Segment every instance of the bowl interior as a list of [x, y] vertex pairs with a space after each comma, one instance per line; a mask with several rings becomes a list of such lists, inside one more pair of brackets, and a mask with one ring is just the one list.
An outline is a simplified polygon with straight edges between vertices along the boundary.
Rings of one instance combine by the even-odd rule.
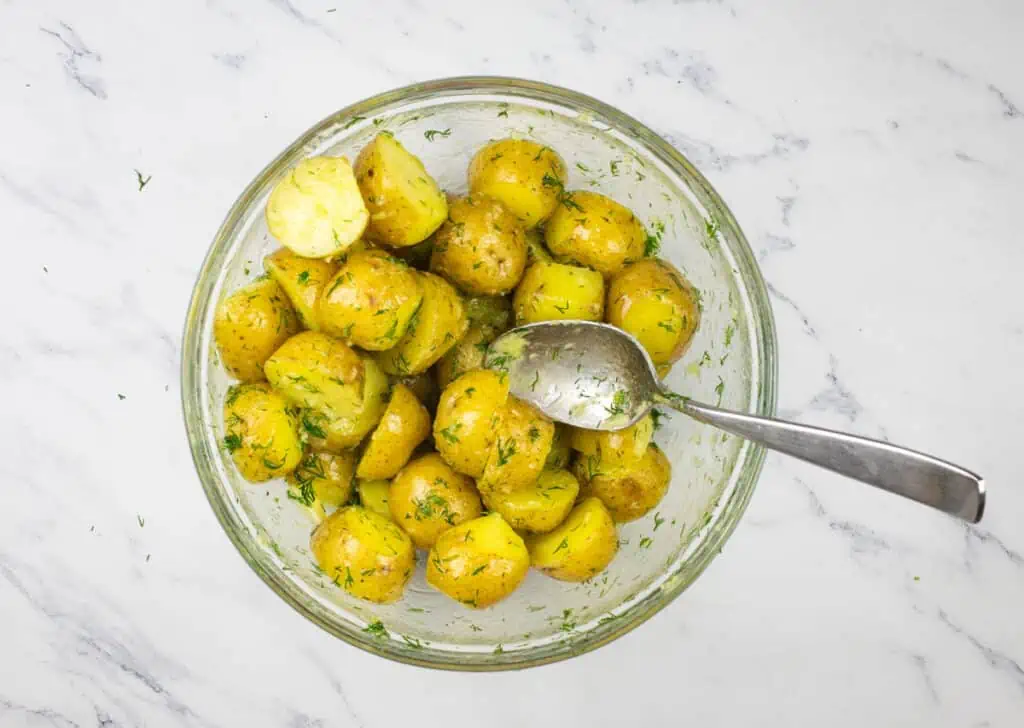
[[[187, 322], [183, 367], [183, 393], [188, 431], [200, 476], [217, 515], [247, 561], [283, 598], [327, 630], [368, 650], [408, 662], [461, 669], [520, 666], [559, 659], [603, 643], [643, 621], [689, 584], [718, 550], [749, 499], [763, 456], [759, 448], [676, 415], [663, 418], [655, 439], [673, 462], [672, 488], [652, 514], [620, 528], [620, 553], [604, 573], [583, 584], [562, 583], [533, 571], [513, 596], [488, 610], [473, 611], [451, 601], [425, 584], [421, 565], [399, 604], [379, 606], [351, 598], [316, 569], [307, 544], [314, 522], [288, 498], [282, 481], [256, 485], [244, 482], [219, 444], [224, 436], [221, 411], [226, 390], [232, 383], [219, 363], [212, 335], [213, 311], [220, 298], [262, 273], [262, 257], [278, 247], [266, 228], [263, 211], [271, 187], [298, 158], [318, 154], [354, 156], [378, 131], [388, 130], [421, 159], [443, 188], [456, 194], [466, 191], [466, 170], [472, 154], [489, 139], [519, 135], [550, 146], [561, 154], [571, 170], [568, 188], [597, 190], [632, 208], [660, 246], [660, 254], [680, 268], [702, 293], [703, 317], [693, 344], [667, 380], [673, 388], [694, 398], [740, 410], [767, 413], [774, 408], [774, 339], [763, 286], [741, 232], [705, 180], [676, 153], [639, 123], [591, 99], [557, 89], [520, 82], [454, 80], [392, 92], [339, 112], [312, 129], [262, 172], [232, 208], [203, 267]], [[379, 620], [385, 629], [366, 629]]]

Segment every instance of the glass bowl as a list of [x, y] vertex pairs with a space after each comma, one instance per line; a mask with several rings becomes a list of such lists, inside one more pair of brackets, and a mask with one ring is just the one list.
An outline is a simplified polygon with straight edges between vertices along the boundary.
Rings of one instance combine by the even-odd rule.
[[776, 360], [774, 325], [765, 286], [749, 247], [733, 216], [703, 176], [676, 150], [640, 122], [593, 98], [545, 84], [505, 78], [453, 78], [418, 84], [384, 93], [340, 110], [303, 134], [257, 176], [233, 205], [212, 244], [196, 284], [185, 324], [182, 367], [182, 396], [187, 431], [196, 467], [212, 508], [242, 557], [279, 596], [324, 630], [369, 652], [402, 662], [458, 670], [510, 669], [557, 661], [599, 647], [634, 628], [669, 603], [695, 580], [728, 539], [750, 498], [765, 456], [762, 449], [679, 416], [665, 417], [655, 439], [673, 462], [672, 484], [663, 501], [645, 518], [620, 526], [620, 551], [608, 569], [585, 584], [559, 582], [532, 570], [520, 588], [506, 600], [486, 610], [469, 610], [426, 585], [421, 565], [398, 604], [377, 605], [352, 598], [320, 574], [309, 552], [310, 516], [286, 497], [284, 483], [249, 484], [240, 477], [223, 448], [222, 402], [231, 381], [219, 363], [212, 333], [215, 308], [220, 298], [262, 273], [262, 257], [278, 246], [267, 231], [263, 210], [271, 187], [300, 159], [317, 154], [354, 156], [378, 131], [389, 130], [422, 160], [443, 188], [455, 194], [466, 191], [466, 170], [472, 154], [488, 140], [512, 135], [534, 139], [557, 150], [569, 164], [569, 189], [595, 189], [632, 208], [660, 245], [660, 254], [680, 268], [702, 293], [703, 319], [687, 354], [666, 380], [675, 389], [697, 399], [767, 416], [775, 408]]

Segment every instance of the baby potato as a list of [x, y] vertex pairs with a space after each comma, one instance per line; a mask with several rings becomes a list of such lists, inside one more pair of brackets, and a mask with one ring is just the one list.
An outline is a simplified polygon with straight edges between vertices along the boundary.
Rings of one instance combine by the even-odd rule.
[[544, 321], [578, 319], [601, 322], [604, 311], [604, 279], [600, 273], [581, 267], [552, 262], [536, 262], [528, 268], [515, 292], [513, 302], [517, 325], [521, 325]]
[[478, 479], [483, 474], [488, 455], [495, 440], [498, 411], [503, 408], [509, 396], [507, 380], [491, 370], [478, 369], [463, 374], [449, 384], [442, 393], [433, 426], [433, 435], [436, 449], [445, 461], [456, 471]]
[[356, 458], [353, 452], [334, 453], [322, 452], [310, 452], [304, 456], [295, 470], [286, 477], [286, 481], [289, 485], [288, 496], [311, 510], [316, 518], [321, 519], [326, 515], [326, 507], [336, 508], [345, 504], [350, 500], [354, 489]]
[[537, 262], [554, 262], [554, 259], [545, 246], [543, 232], [537, 229], [530, 229], [526, 231], [527, 241], [527, 266]]
[[366, 480], [358, 482], [357, 489], [361, 505], [371, 511], [390, 519], [391, 515], [388, 503], [388, 495], [391, 484], [389, 480]]
[[629, 262], [641, 259], [645, 253], [646, 232], [643, 226], [630, 210], [617, 202], [599, 193], [587, 191], [574, 191], [568, 195], [551, 217], [545, 228], [545, 238], [548, 248], [556, 258], [592, 268], [606, 277], [616, 274]]
[[406, 333], [423, 299], [423, 289], [418, 274], [405, 263], [381, 250], [368, 250], [349, 255], [325, 288], [318, 305], [318, 316], [323, 331], [368, 351], [380, 351], [393, 348]]
[[389, 401], [390, 381], [373, 360], [366, 358], [364, 362], [364, 383], [361, 400], [357, 407], [339, 414], [332, 411], [304, 410], [302, 417], [303, 429], [309, 434], [317, 433], [316, 439], [310, 437], [310, 444], [316, 449], [325, 449], [329, 451], [340, 451], [356, 447], [381, 419]]
[[402, 383], [392, 389], [391, 398], [378, 425], [371, 435], [356, 470], [356, 476], [363, 479], [385, 479], [393, 477], [406, 464], [416, 447], [427, 438], [431, 431], [430, 415], [412, 391]]
[[667, 490], [671, 479], [671, 466], [668, 459], [656, 444], [650, 443], [642, 458], [629, 465], [613, 466], [605, 464], [596, 455], [582, 455], [577, 459], [573, 470], [581, 486], [581, 495], [597, 497], [603, 502], [616, 522], [626, 522], [635, 520], [643, 516], [658, 504]]
[[438, 386], [443, 390], [452, 381], [464, 373], [482, 367], [489, 342], [494, 340], [498, 334], [492, 329], [485, 326], [471, 325], [463, 338], [438, 362], [436, 370]]
[[496, 493], [485, 496], [484, 501], [488, 509], [499, 513], [514, 529], [540, 533], [551, 531], [562, 522], [573, 507], [579, 492], [578, 480], [567, 470], [544, 470], [533, 484], [517, 491], [505, 494]]
[[445, 355], [464, 335], [468, 327], [468, 321], [461, 295], [444, 279], [430, 273], [417, 272], [423, 291], [422, 303], [405, 336], [393, 347], [377, 354], [377, 362], [389, 374], [403, 376], [415, 375], [425, 371]]
[[554, 435], [554, 424], [531, 405], [513, 396], [509, 396], [504, 408], [498, 410], [498, 422], [494, 435], [494, 440], [478, 485], [482, 494], [489, 496], [496, 494], [507, 494], [530, 486], [538, 479], [551, 449]]
[[655, 365], [672, 364], [683, 356], [700, 323], [700, 306], [698, 292], [673, 265], [660, 259], [645, 259], [630, 264], [611, 279], [608, 289], [606, 315], [609, 323], [634, 335], [646, 349]]
[[419, 158], [409, 152], [388, 132], [381, 132], [359, 153], [355, 165], [355, 176], [369, 211], [368, 237], [372, 240], [394, 247], [412, 246], [426, 239], [445, 221], [447, 214], [447, 204], [445, 196], [432, 177], [428, 174]]
[[241, 475], [250, 482], [260, 482], [286, 475], [295, 469], [302, 458], [302, 444], [299, 437], [297, 419], [286, 401], [266, 383], [236, 385], [228, 391], [224, 406], [225, 437], [222, 444], [230, 454]]
[[286, 247], [298, 255], [309, 258], [326, 258], [342, 254], [360, 238], [367, 226], [370, 215], [364, 202], [348, 159], [344, 157], [319, 156], [302, 160], [281, 180], [276, 184], [268, 199], [265, 215], [270, 233]]
[[295, 312], [284, 291], [275, 281], [269, 278], [261, 278], [237, 290], [222, 301], [217, 307], [214, 323], [214, 336], [222, 362], [229, 374], [245, 383], [265, 380], [263, 365], [276, 349], [301, 328]]
[[508, 138], [491, 142], [480, 149], [471, 160], [468, 173], [470, 193], [487, 195], [501, 201], [527, 227], [534, 227], [548, 218], [558, 204], [560, 194], [567, 179], [566, 164], [553, 149], [528, 140]]
[[415, 566], [415, 550], [411, 540], [400, 528], [387, 518], [361, 506], [353, 505], [340, 508], [319, 524], [312, 534], [310, 544], [311, 550], [321, 570], [339, 586], [356, 597], [379, 603], [390, 603], [400, 598]]
[[511, 301], [508, 297], [500, 296], [470, 296], [465, 299], [466, 311], [470, 323], [490, 328], [499, 333], [503, 333], [511, 326], [513, 318]]
[[529, 567], [529, 554], [522, 538], [495, 512], [450, 528], [440, 535], [429, 553], [426, 569], [427, 582], [446, 595], [469, 607], [482, 608], [490, 606], [511, 594], [525, 577]]
[[287, 296], [295, 310], [303, 327], [315, 331], [320, 330], [317, 318], [317, 301], [326, 284], [334, 275], [338, 266], [329, 261], [300, 257], [287, 248], [281, 248], [264, 258], [263, 265], [265, 270], [280, 286]]
[[437, 232], [430, 265], [431, 270], [442, 275], [468, 294], [481, 295], [495, 295], [510, 292], [516, 285], [522, 276], [526, 261], [526, 239], [524, 230], [514, 215], [499, 200], [479, 195], [471, 195], [455, 201], [449, 208], [448, 219]]
[[603, 466], [615, 467], [633, 465], [644, 456], [652, 439], [654, 431], [653, 419], [649, 413], [629, 427], [615, 431], [599, 431], [571, 428], [570, 444], [573, 449], [585, 455], [596, 456]]
[[323, 333], [307, 331], [295, 335], [282, 344], [265, 363], [264, 370], [271, 384], [292, 403], [330, 415], [343, 416], [359, 411], [362, 406], [366, 375], [366, 363], [363, 358], [344, 343]]
[[547, 575], [558, 580], [578, 582], [587, 580], [605, 569], [617, 552], [618, 542], [615, 524], [610, 513], [598, 498], [588, 497], [573, 509], [563, 523], [548, 533], [530, 539], [529, 550], [532, 565]]
[[544, 470], [560, 470], [568, 468], [570, 464], [571, 455], [570, 448], [571, 428], [567, 425], [559, 423], [554, 423], [555, 428], [551, 447], [544, 466]]
[[482, 509], [480, 499], [472, 479], [451, 469], [439, 455], [431, 452], [408, 463], [392, 480], [388, 495], [388, 503], [392, 519], [404, 529], [418, 548], [429, 549], [443, 532], [463, 522], [479, 517]]

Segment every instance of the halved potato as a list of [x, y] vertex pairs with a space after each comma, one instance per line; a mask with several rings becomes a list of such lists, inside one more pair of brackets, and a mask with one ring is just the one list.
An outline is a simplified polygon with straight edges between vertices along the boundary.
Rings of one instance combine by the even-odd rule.
[[552, 445], [554, 433], [554, 424], [530, 404], [513, 396], [509, 396], [504, 407], [498, 411], [498, 421], [494, 436], [494, 442], [478, 483], [481, 493], [489, 497], [493, 494], [506, 494], [531, 486], [540, 476]]
[[546, 225], [545, 238], [548, 248], [556, 258], [592, 268], [609, 277], [619, 272], [628, 262], [639, 260], [644, 256], [647, 234], [643, 226], [630, 210], [617, 202], [599, 193], [587, 191], [574, 191], [565, 197]]
[[525, 488], [506, 494], [496, 493], [484, 495], [484, 502], [489, 510], [498, 512], [514, 529], [540, 533], [551, 531], [562, 522], [573, 507], [579, 492], [578, 480], [567, 470], [544, 470], [533, 484]]
[[480, 516], [481, 502], [472, 478], [456, 472], [436, 453], [430, 453], [408, 463], [392, 480], [388, 496], [388, 503], [392, 519], [407, 532], [418, 548], [431, 548], [442, 533], [458, 524]]
[[366, 365], [364, 359], [342, 341], [318, 332], [307, 331], [295, 335], [282, 344], [265, 363], [264, 370], [271, 385], [290, 401], [302, 407], [319, 411], [330, 416], [348, 416], [361, 410], [364, 394]]
[[356, 457], [354, 452], [333, 453], [313, 451], [304, 456], [295, 470], [287, 476], [286, 481], [289, 485], [288, 497], [309, 509], [315, 518], [322, 519], [326, 514], [326, 508], [335, 508], [346, 504], [350, 499], [354, 490]]
[[358, 482], [357, 487], [360, 502], [365, 508], [390, 519], [391, 515], [388, 503], [388, 496], [390, 485], [390, 480], [366, 480]]
[[236, 385], [228, 391], [223, 410], [225, 429], [223, 444], [243, 477], [251, 482], [260, 482], [283, 476], [295, 469], [302, 457], [302, 447], [295, 415], [285, 400], [266, 383]]
[[221, 360], [229, 374], [244, 382], [260, 381], [265, 379], [263, 364], [289, 337], [301, 330], [298, 318], [286, 294], [279, 284], [270, 278], [261, 278], [237, 290], [222, 301], [217, 307], [214, 324], [214, 334]]
[[480, 149], [471, 160], [468, 173], [470, 192], [477, 194], [485, 194], [501, 201], [528, 227], [533, 227], [547, 219], [558, 204], [567, 177], [565, 161], [552, 149], [530, 140], [509, 138], [491, 142]]
[[638, 519], [654, 508], [660, 501], [669, 487], [671, 476], [671, 465], [668, 459], [656, 444], [650, 443], [642, 458], [630, 464], [616, 466], [605, 463], [597, 455], [581, 455], [574, 465], [573, 471], [580, 483], [582, 497], [595, 496], [601, 500], [617, 522], [626, 522]]
[[391, 398], [378, 425], [371, 435], [356, 470], [357, 477], [370, 480], [391, 478], [402, 469], [417, 446], [427, 438], [431, 430], [430, 414], [409, 388], [402, 384], [398, 384], [392, 389]]
[[462, 375], [453, 381], [444, 389], [439, 402], [433, 428], [435, 446], [445, 461], [457, 471], [476, 478], [483, 474], [488, 455], [495, 440], [499, 409], [503, 408], [508, 398], [508, 381], [491, 370], [477, 369]]
[[303, 411], [302, 422], [304, 430], [311, 435], [311, 429], [315, 429], [319, 436], [309, 438], [310, 445], [317, 449], [325, 449], [329, 451], [346, 450], [358, 446], [363, 439], [377, 424], [383, 415], [389, 400], [390, 381], [371, 358], [363, 359], [364, 371], [362, 395], [359, 406], [339, 415], [333, 411], [307, 409]]
[[585, 455], [597, 456], [603, 465], [613, 467], [634, 464], [644, 456], [651, 441], [654, 433], [653, 419], [649, 413], [633, 425], [621, 430], [613, 431], [599, 431], [571, 428], [571, 448]]
[[571, 511], [563, 523], [548, 533], [530, 539], [529, 548], [532, 565], [550, 577], [561, 580], [577, 582], [587, 580], [606, 568], [619, 548], [615, 524], [609, 512], [599, 499], [591, 497], [585, 499]]
[[536, 262], [528, 268], [516, 290], [513, 301], [517, 325], [546, 321], [575, 319], [601, 322], [604, 310], [604, 278], [599, 272], [577, 266], [550, 262]]
[[282, 248], [264, 258], [263, 264], [266, 271], [282, 288], [292, 304], [303, 326], [309, 330], [320, 331], [316, 313], [318, 299], [325, 286], [337, 270], [337, 265], [329, 261], [307, 258], [299, 256], [287, 248]]

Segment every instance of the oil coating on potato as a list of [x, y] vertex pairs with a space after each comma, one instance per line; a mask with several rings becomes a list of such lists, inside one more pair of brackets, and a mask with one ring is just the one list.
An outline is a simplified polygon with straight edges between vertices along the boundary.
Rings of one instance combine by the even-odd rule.
[[407, 151], [390, 132], [381, 132], [358, 155], [355, 165], [356, 180], [370, 213], [367, 235], [370, 239], [394, 247], [408, 247], [426, 240], [444, 221], [447, 214], [447, 202], [444, 194], [416, 156]]
[[671, 466], [668, 459], [656, 444], [650, 443], [642, 458], [630, 465], [613, 466], [603, 463], [598, 456], [582, 454], [575, 463], [573, 471], [580, 483], [582, 496], [595, 496], [601, 500], [617, 522], [633, 521], [643, 516], [658, 504], [667, 490], [671, 479]]
[[363, 479], [385, 479], [393, 477], [406, 464], [416, 447], [428, 437], [431, 431], [430, 414], [408, 387], [399, 383], [393, 388], [390, 400], [378, 425], [371, 435], [358, 465], [356, 475]]
[[646, 232], [643, 226], [628, 208], [599, 193], [587, 191], [575, 191], [568, 194], [555, 211], [545, 228], [545, 241], [550, 251], [556, 258], [592, 268], [606, 277], [616, 274], [629, 262], [641, 259], [645, 251]]
[[388, 503], [388, 495], [390, 488], [390, 480], [364, 480], [358, 482], [357, 489], [360, 504], [367, 509], [391, 519], [390, 509]]
[[341, 341], [322, 333], [307, 331], [295, 335], [282, 344], [266, 362], [264, 368], [267, 377], [276, 390], [294, 404], [333, 415], [348, 415], [361, 409], [364, 393], [366, 364], [361, 356]]
[[495, 295], [510, 292], [520, 280], [526, 264], [526, 237], [522, 226], [513, 214], [499, 201], [482, 195], [473, 195], [456, 200], [450, 207], [447, 220], [437, 232], [430, 265], [431, 270], [442, 275], [468, 294]]
[[481, 502], [472, 479], [451, 469], [438, 454], [430, 453], [408, 463], [392, 480], [388, 495], [388, 503], [393, 520], [405, 530], [417, 547], [426, 549], [431, 547], [442, 533], [454, 526], [479, 516], [481, 512]]
[[266, 220], [270, 233], [286, 247], [301, 256], [311, 258], [327, 258], [342, 254], [360, 238], [368, 223], [369, 213], [361, 195], [350, 162], [344, 157], [319, 156], [302, 160], [281, 180], [276, 184], [268, 199], [266, 210]]
[[436, 369], [438, 386], [443, 390], [452, 381], [466, 372], [482, 367], [487, 349], [487, 345], [497, 337], [497, 332], [486, 326], [471, 325], [464, 337], [438, 363]]
[[494, 441], [478, 485], [482, 493], [489, 495], [510, 493], [530, 486], [536, 481], [542, 471], [551, 448], [554, 434], [554, 424], [531, 405], [513, 396], [509, 396], [504, 408], [498, 410], [498, 422], [494, 437]]
[[488, 509], [499, 513], [514, 529], [540, 533], [551, 531], [563, 521], [574, 505], [579, 491], [578, 480], [567, 470], [544, 470], [532, 485], [508, 494], [491, 494], [484, 497], [484, 501]]
[[614, 467], [632, 465], [639, 461], [646, 453], [654, 432], [653, 418], [648, 414], [629, 427], [615, 431], [599, 431], [571, 428], [571, 448], [585, 455], [596, 456], [603, 466]]
[[582, 267], [551, 262], [536, 262], [528, 268], [515, 292], [513, 303], [517, 325], [546, 321], [575, 319], [601, 322], [604, 312], [604, 279], [600, 273]]
[[289, 484], [288, 497], [310, 509], [314, 516], [321, 520], [326, 514], [326, 507], [335, 508], [346, 504], [351, 498], [354, 489], [356, 460], [355, 453], [350, 451], [342, 453], [310, 452], [304, 456], [295, 470], [285, 480]]
[[699, 325], [700, 319], [699, 295], [696, 290], [674, 266], [660, 259], [646, 259], [631, 264], [612, 278], [608, 290], [606, 316], [609, 323], [635, 336], [645, 348], [656, 365], [672, 364], [683, 356]]
[[427, 582], [446, 595], [471, 608], [485, 608], [510, 595], [525, 577], [529, 567], [529, 554], [521, 537], [496, 512], [471, 520], [449, 529], [438, 538], [427, 559], [426, 576]]
[[296, 468], [302, 458], [302, 449], [296, 417], [284, 398], [275, 392], [265, 383], [236, 385], [228, 391], [223, 410], [225, 431], [223, 446], [229, 452], [242, 477], [252, 482], [261, 482], [286, 475]]
[[382, 351], [394, 347], [406, 333], [423, 299], [423, 289], [418, 274], [405, 263], [381, 250], [369, 250], [349, 255], [324, 290], [318, 305], [318, 317], [323, 331], [368, 351]]
[[415, 550], [412, 542], [406, 534], [390, 520], [361, 506], [353, 505], [340, 508], [320, 523], [313, 533], [310, 542], [311, 550], [321, 570], [337, 585], [356, 597], [379, 603], [390, 603], [400, 598], [415, 566]]
[[443, 279], [430, 273], [418, 272], [423, 292], [423, 301], [406, 334], [394, 347], [377, 355], [378, 364], [389, 374], [403, 376], [415, 375], [425, 371], [445, 355], [464, 335], [468, 327], [468, 320], [462, 298], [456, 290]]
[[528, 140], [510, 138], [494, 141], [481, 148], [471, 160], [468, 176], [471, 193], [488, 195], [502, 202], [527, 227], [533, 227], [547, 219], [558, 204], [561, 192], [567, 179], [566, 166], [561, 157], [550, 148]]
[[334, 275], [338, 266], [330, 261], [300, 257], [287, 248], [282, 248], [265, 257], [263, 263], [265, 271], [281, 286], [295, 310], [303, 327], [315, 331], [319, 330], [316, 308], [319, 297], [325, 286]]
[[302, 414], [302, 426], [312, 447], [319, 450], [340, 451], [356, 447], [381, 419], [388, 403], [389, 397], [390, 381], [372, 359], [363, 359], [364, 371], [362, 396], [357, 406], [340, 414], [330, 410], [305, 409]]
[[530, 539], [529, 548], [532, 565], [550, 577], [565, 581], [582, 582], [604, 570], [613, 558], [619, 546], [615, 524], [609, 512], [598, 498], [591, 497], [585, 499], [571, 511], [563, 523], [548, 533]]
[[273, 279], [261, 278], [237, 290], [222, 301], [217, 308], [214, 323], [214, 334], [221, 360], [229, 374], [245, 383], [265, 380], [263, 365], [279, 346], [301, 329], [297, 315], [282, 288]]
[[499, 412], [505, 405], [508, 398], [508, 381], [491, 370], [477, 369], [462, 375], [450, 383], [442, 393], [433, 427], [435, 447], [448, 464], [457, 471], [478, 479], [483, 474], [486, 461], [495, 440]]

